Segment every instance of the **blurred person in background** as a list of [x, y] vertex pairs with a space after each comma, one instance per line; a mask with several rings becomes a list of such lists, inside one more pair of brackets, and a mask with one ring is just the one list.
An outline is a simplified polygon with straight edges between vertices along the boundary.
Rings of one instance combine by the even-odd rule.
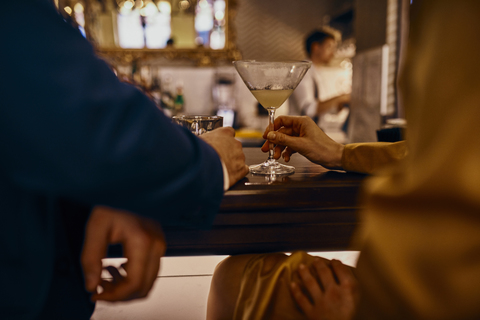
[[334, 57], [337, 49], [337, 40], [333, 34], [325, 31], [315, 30], [308, 35], [305, 40], [305, 48], [308, 59], [312, 61], [312, 66], [289, 98], [289, 115], [305, 115], [311, 117], [315, 122], [319, 122], [320, 118], [329, 111], [336, 113], [350, 103], [350, 93], [344, 93], [339, 95], [336, 91], [332, 93], [331, 86], [326, 83], [331, 80], [326, 75], [322, 74], [322, 67], [328, 66]]

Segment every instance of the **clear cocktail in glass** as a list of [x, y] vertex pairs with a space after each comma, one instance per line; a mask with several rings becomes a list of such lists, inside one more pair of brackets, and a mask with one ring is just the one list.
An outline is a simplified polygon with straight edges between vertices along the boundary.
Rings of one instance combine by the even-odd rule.
[[[233, 61], [235, 67], [245, 84], [261, 105], [268, 110], [269, 116], [269, 127], [271, 131], [274, 130], [275, 110], [281, 106], [288, 98], [303, 78], [311, 65], [311, 61], [267, 61], [245, 60]], [[294, 173], [295, 167], [285, 165], [278, 162], [274, 159], [274, 145], [270, 143], [269, 157], [264, 163], [250, 166], [250, 172], [254, 174], [269, 175], [284, 175]]]

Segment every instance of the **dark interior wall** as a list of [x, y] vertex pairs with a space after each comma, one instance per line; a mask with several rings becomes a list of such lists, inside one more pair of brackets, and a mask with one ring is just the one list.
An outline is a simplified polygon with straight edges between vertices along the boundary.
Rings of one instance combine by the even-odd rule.
[[386, 43], [387, 21], [387, 0], [355, 0], [354, 37], [355, 35], [357, 53], [373, 48], [384, 45]]
[[342, 33], [342, 39], [345, 40], [354, 38], [353, 27], [353, 18], [355, 15], [354, 4], [354, 0], [344, 0], [342, 1], [333, 1], [332, 6], [328, 14], [328, 18], [330, 26], [338, 30]]

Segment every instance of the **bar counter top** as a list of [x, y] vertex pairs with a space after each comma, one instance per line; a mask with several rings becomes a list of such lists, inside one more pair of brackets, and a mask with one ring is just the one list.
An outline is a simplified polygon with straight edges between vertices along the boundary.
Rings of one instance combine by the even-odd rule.
[[[212, 254], [223, 255], [303, 250], [312, 251], [343, 250], [349, 249], [351, 237], [358, 223], [357, 214], [359, 207], [357, 201], [360, 185], [366, 175], [340, 171], [332, 171], [312, 163], [300, 155], [294, 154], [288, 164], [296, 167], [295, 174], [273, 178], [249, 174], [226, 192], [219, 211], [210, 230], [199, 230], [172, 228], [165, 228], [167, 244], [167, 255], [203, 255]], [[247, 165], [257, 164], [266, 160], [269, 155], [256, 148], [244, 148]]]

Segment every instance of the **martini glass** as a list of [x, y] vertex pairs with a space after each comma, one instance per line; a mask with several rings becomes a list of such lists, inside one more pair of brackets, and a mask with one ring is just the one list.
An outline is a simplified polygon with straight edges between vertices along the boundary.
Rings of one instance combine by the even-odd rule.
[[[281, 106], [288, 98], [303, 78], [305, 74], [311, 66], [311, 62], [307, 61], [268, 61], [241, 60], [232, 62], [245, 84], [258, 101], [269, 112], [269, 130], [273, 132], [274, 126], [275, 110]], [[285, 175], [295, 173], [295, 167], [285, 165], [278, 162], [273, 158], [274, 154], [274, 146], [271, 142], [269, 145], [269, 157], [264, 163], [250, 166], [250, 172], [254, 174], [267, 175]]]

